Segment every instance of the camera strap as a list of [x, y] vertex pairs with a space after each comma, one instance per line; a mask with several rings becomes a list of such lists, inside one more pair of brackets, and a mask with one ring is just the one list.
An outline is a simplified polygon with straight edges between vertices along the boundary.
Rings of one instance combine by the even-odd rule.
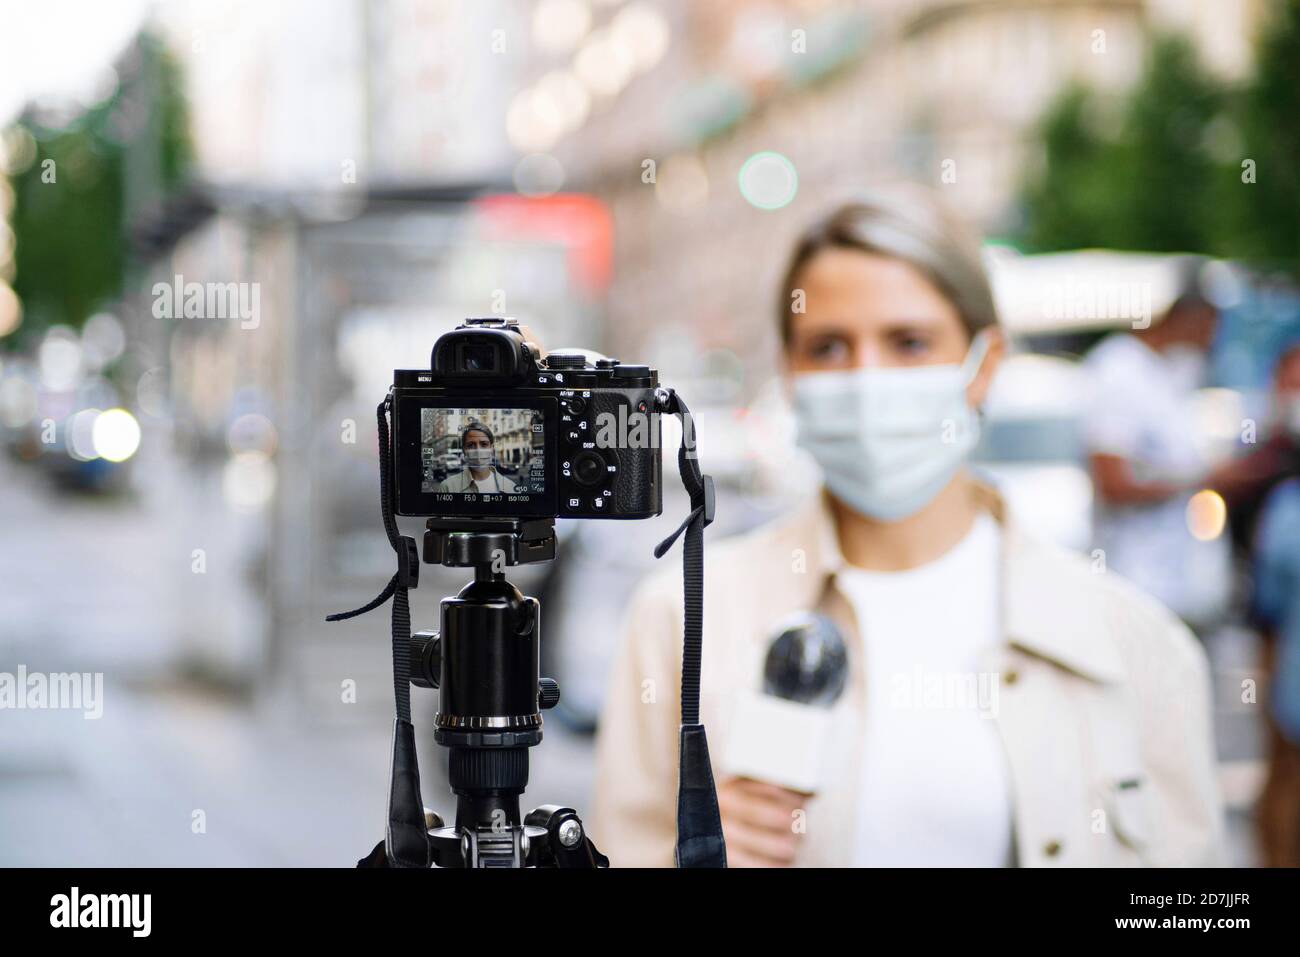
[[676, 861], [679, 868], [726, 867], [726, 850], [705, 729], [699, 718], [703, 629], [703, 530], [714, 519], [715, 497], [712, 477], [702, 474], [698, 463], [691, 415], [685, 403], [672, 389], [664, 389], [657, 403], [658, 411], [679, 416], [682, 427], [682, 440], [677, 457], [681, 479], [690, 497], [691, 512], [675, 532], [654, 548], [656, 560], [666, 554], [683, 534], [683, 589], [684, 607]]
[[[390, 394], [377, 407], [381, 490], [381, 509], [385, 531], [398, 559], [398, 570], [380, 594], [369, 603], [352, 611], [327, 616], [326, 620], [331, 622], [349, 619], [368, 612], [392, 599], [391, 626], [396, 713], [393, 732], [388, 822], [384, 843], [385, 855], [390, 866], [407, 867], [430, 867], [431, 856], [421, 794], [414, 728], [411, 720], [409, 647], [411, 635], [408, 590], [418, 586], [419, 552], [415, 538], [400, 535], [394, 516], [392, 497], [389, 416], [392, 401]], [[376, 858], [373, 854], [362, 863], [367, 865]]]

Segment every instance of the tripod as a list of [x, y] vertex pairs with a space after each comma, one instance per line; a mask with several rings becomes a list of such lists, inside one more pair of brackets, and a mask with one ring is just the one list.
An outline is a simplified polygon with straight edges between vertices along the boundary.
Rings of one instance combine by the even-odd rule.
[[416, 632], [410, 639], [410, 682], [440, 690], [434, 741], [449, 750], [448, 779], [457, 800], [454, 825], [448, 827], [438, 815], [432, 815], [428, 836], [433, 863], [441, 867], [607, 867], [609, 863], [590, 840], [575, 809], [553, 805], [539, 806], [521, 819], [520, 798], [528, 782], [529, 749], [542, 741], [542, 711], [559, 704], [559, 683], [539, 676], [540, 602], [524, 596], [505, 578], [504, 567], [553, 560], [555, 548], [553, 519], [504, 519], [428, 519], [424, 541], [424, 563], [474, 569], [474, 579], [455, 596], [442, 599], [439, 632]]
[[[553, 560], [555, 549], [553, 519], [500, 518], [428, 519], [423, 554], [424, 563], [473, 568], [476, 578], [455, 597], [442, 600], [440, 632], [411, 633], [408, 591], [418, 586], [420, 555], [415, 539], [401, 534], [395, 521], [389, 414], [394, 404], [391, 392], [376, 409], [380, 451], [381, 512], [386, 535], [397, 556], [398, 569], [378, 596], [359, 608], [326, 616], [326, 621], [343, 621], [365, 614], [390, 601], [395, 703], [390, 791], [385, 839], [357, 864], [361, 867], [608, 867], [608, 859], [593, 846], [574, 808], [539, 806], [520, 821], [519, 798], [528, 782], [528, 748], [541, 742], [541, 711], [559, 702], [559, 684], [539, 677], [539, 602], [523, 596], [504, 577], [505, 566]], [[658, 559], [683, 535], [684, 606], [676, 859], [679, 867], [726, 867], [725, 846], [705, 732], [699, 713], [703, 610], [703, 530], [713, 519], [715, 498], [711, 477], [701, 474], [688, 437], [689, 410], [672, 390], [661, 390], [655, 410], [680, 415], [685, 429], [677, 464], [691, 498], [692, 510], [676, 531], [654, 550]], [[449, 781], [458, 801], [454, 827], [423, 810], [409, 695], [411, 683], [441, 690], [435, 741], [449, 749]]]

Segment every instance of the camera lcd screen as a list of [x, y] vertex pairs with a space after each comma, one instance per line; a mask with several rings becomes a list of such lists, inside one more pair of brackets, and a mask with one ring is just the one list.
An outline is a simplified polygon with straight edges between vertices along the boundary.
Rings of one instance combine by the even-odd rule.
[[546, 457], [543, 413], [538, 409], [501, 407], [455, 408], [425, 407], [420, 410], [421, 493], [435, 495], [442, 501], [517, 502], [546, 492]]

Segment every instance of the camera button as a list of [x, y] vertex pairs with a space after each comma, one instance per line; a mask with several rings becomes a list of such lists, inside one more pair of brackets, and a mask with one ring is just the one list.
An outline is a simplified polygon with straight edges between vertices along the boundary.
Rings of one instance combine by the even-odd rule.
[[607, 473], [606, 464], [603, 458], [595, 452], [587, 451], [577, 456], [573, 463], [573, 471], [578, 482], [585, 486], [593, 486], [600, 482]]
[[575, 497], [567, 499], [567, 507], [571, 510], [577, 510], [581, 508], [581, 499]]

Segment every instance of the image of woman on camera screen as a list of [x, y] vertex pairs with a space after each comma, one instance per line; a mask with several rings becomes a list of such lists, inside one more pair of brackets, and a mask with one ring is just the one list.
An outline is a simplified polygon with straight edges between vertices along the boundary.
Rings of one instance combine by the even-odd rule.
[[495, 447], [495, 437], [489, 427], [480, 422], [473, 421], [461, 430], [460, 445], [465, 465], [464, 469], [451, 475], [439, 484], [435, 491], [461, 493], [513, 493], [516, 489], [516, 483], [498, 469]]
[[[803, 447], [821, 468], [822, 489], [775, 522], [706, 549], [702, 720], [707, 727], [730, 866], [1084, 866], [1204, 864], [1221, 860], [1222, 810], [1217, 786], [1207, 656], [1184, 624], [1159, 603], [1090, 557], [1041, 540], [1009, 513], [1001, 494], [966, 467], [980, 433], [982, 406], [1006, 347], [978, 245], [927, 192], [871, 195], [842, 205], [808, 227], [796, 241], [779, 292], [778, 328], [783, 372]], [[593, 831], [616, 866], [673, 865], [682, 628], [681, 571], [670, 567], [644, 583], [633, 598], [600, 724]], [[728, 758], [744, 735], [751, 753], [777, 747], [777, 728], [738, 718], [739, 702], [764, 690], [763, 664], [778, 623], [809, 611], [834, 624], [845, 644], [843, 689], [830, 705], [824, 741], [804, 741], [826, 755], [814, 783], [801, 790], [733, 771]]]

